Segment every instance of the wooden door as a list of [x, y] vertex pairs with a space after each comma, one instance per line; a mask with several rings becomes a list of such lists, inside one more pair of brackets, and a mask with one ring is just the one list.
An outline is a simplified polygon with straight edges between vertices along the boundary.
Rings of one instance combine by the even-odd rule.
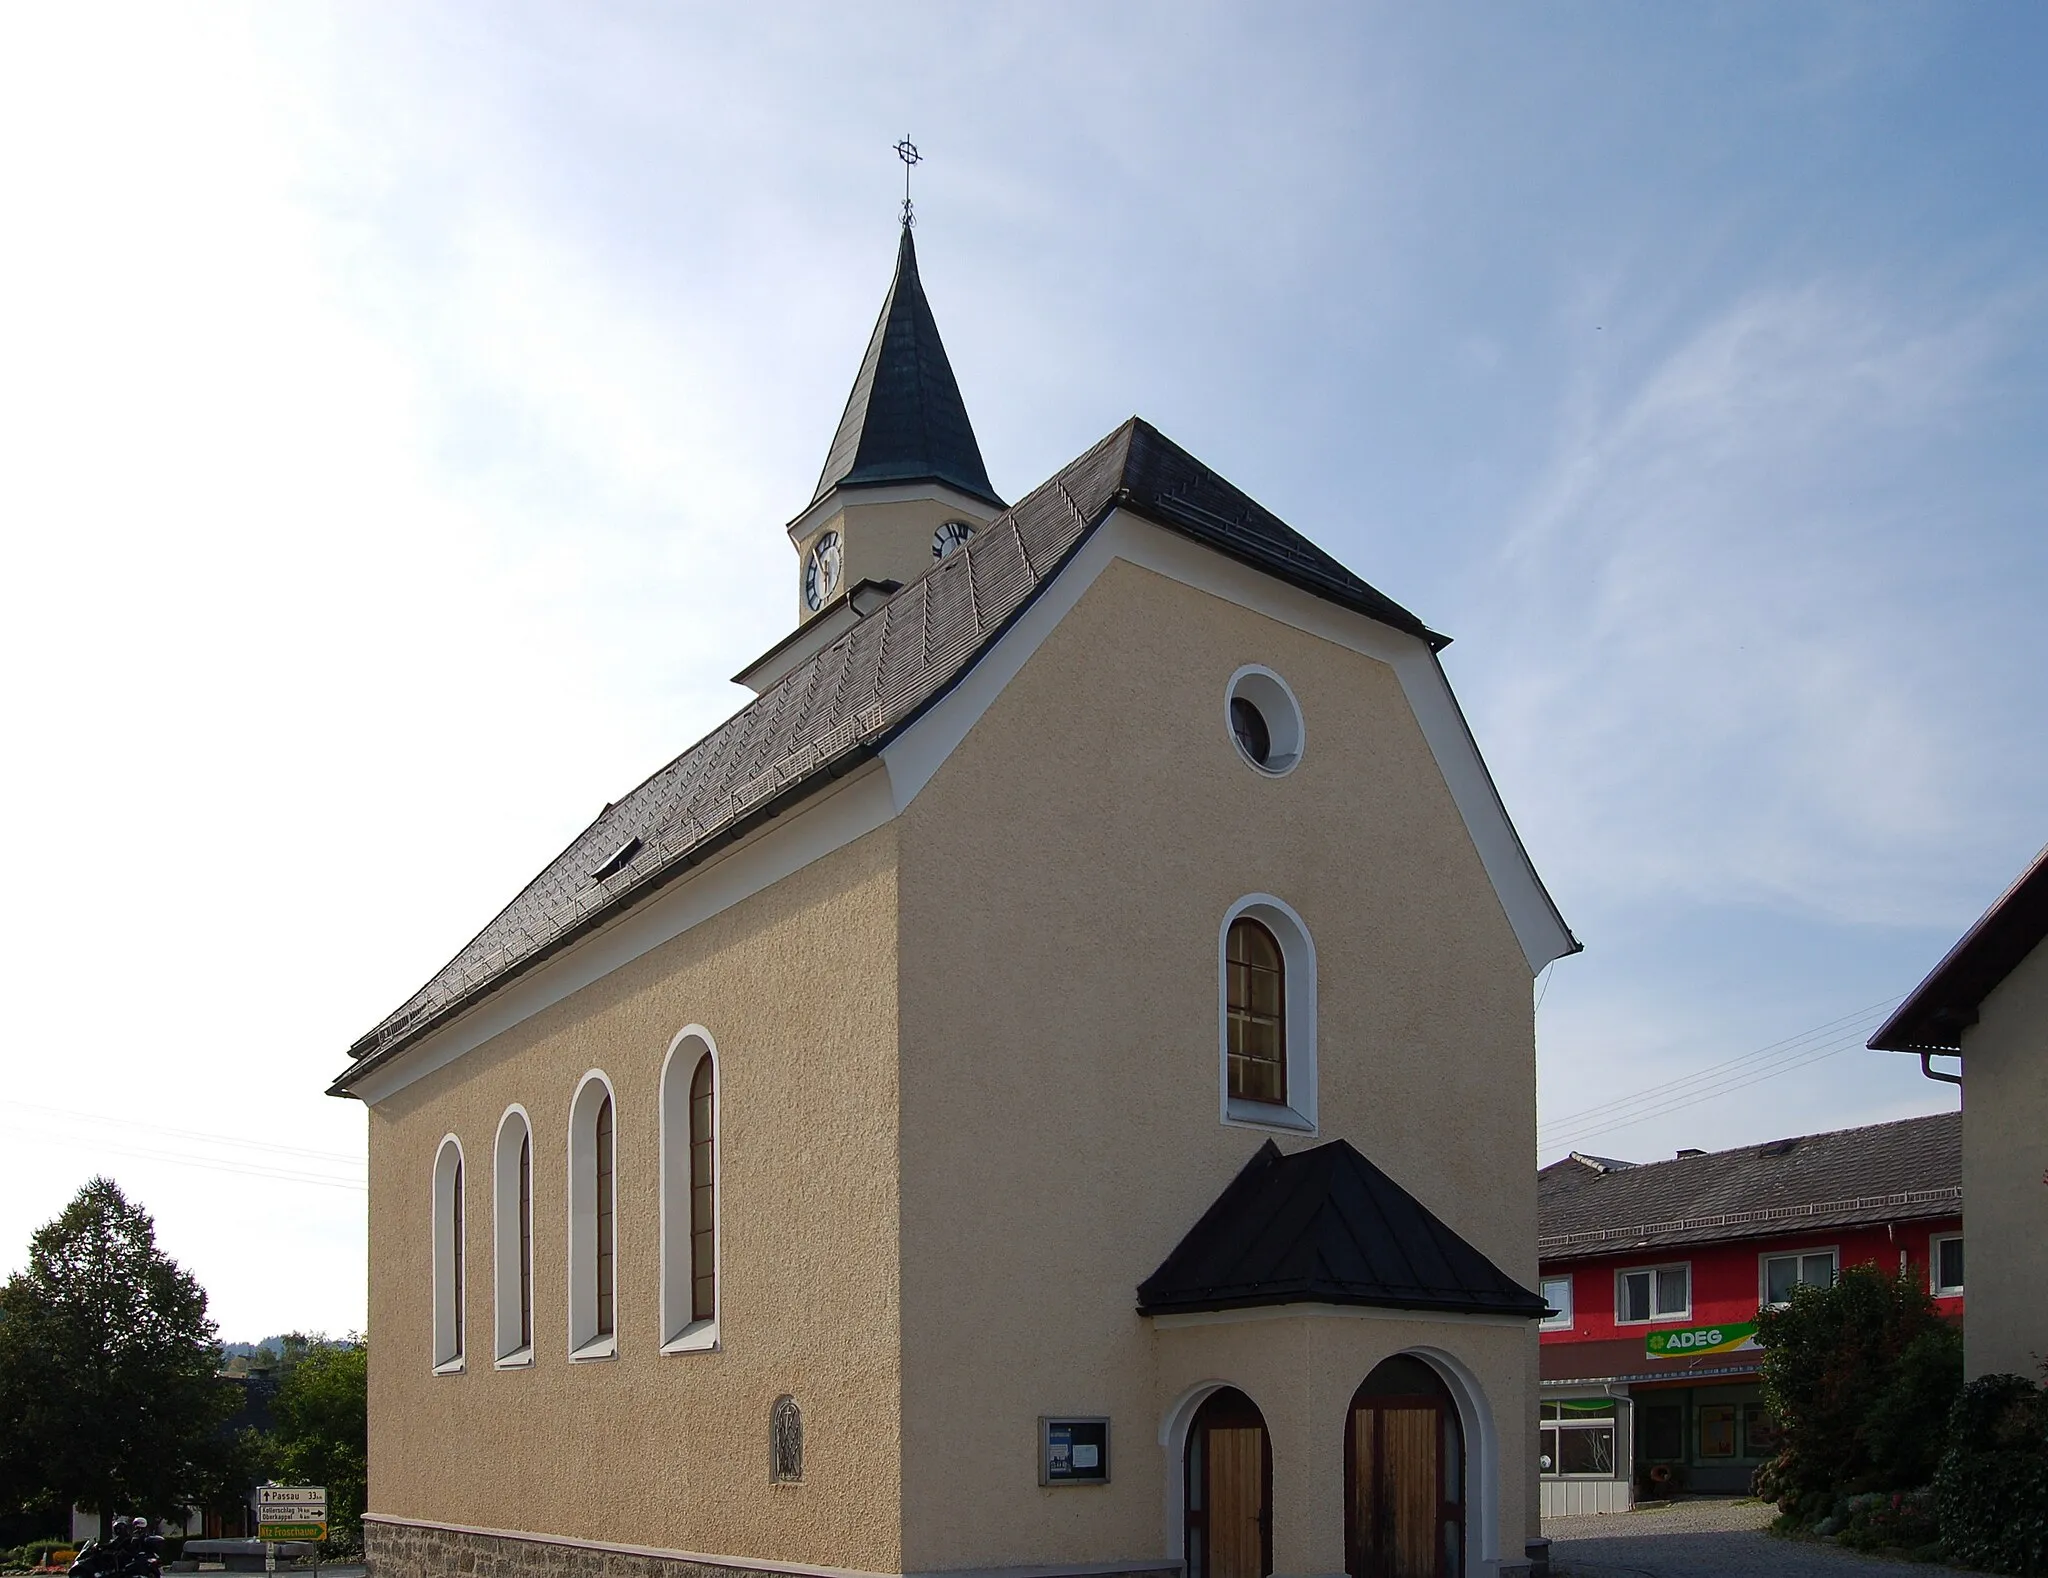
[[1444, 1400], [1427, 1396], [1361, 1396], [1353, 1405], [1348, 1444], [1348, 1569], [1354, 1578], [1456, 1578], [1462, 1540], [1462, 1519], [1447, 1469], [1446, 1450], [1455, 1443]]
[[1266, 1578], [1271, 1571], [1270, 1446], [1262, 1417], [1249, 1399], [1234, 1391], [1220, 1392], [1202, 1407], [1189, 1434], [1186, 1467], [1186, 1545], [1188, 1578]]

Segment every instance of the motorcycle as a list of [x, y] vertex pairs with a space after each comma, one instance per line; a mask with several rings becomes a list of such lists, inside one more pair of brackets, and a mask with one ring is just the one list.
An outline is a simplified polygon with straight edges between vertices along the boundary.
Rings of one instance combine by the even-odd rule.
[[89, 1540], [79, 1550], [68, 1571], [68, 1578], [162, 1578], [163, 1540], [154, 1534], [137, 1539], [116, 1538], [104, 1543], [96, 1539]]

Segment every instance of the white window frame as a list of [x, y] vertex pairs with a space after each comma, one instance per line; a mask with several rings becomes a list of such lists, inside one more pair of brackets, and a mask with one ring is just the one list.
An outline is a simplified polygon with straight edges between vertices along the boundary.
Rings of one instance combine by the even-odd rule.
[[[536, 1312], [530, 1307], [522, 1311], [521, 1298], [518, 1165], [522, 1139], [529, 1152], [528, 1190], [531, 1194], [536, 1161], [531, 1120], [523, 1106], [514, 1103], [502, 1114], [494, 1145], [493, 1173], [494, 1361], [497, 1368], [521, 1368], [533, 1365], [534, 1343], [521, 1341], [521, 1313], [532, 1319]], [[534, 1288], [533, 1243], [538, 1231], [529, 1236], [524, 1280], [530, 1304]], [[537, 1228], [532, 1199], [528, 1200], [529, 1221]]]
[[[718, 1312], [723, 1298], [722, 1165], [721, 1121], [723, 1064], [713, 1037], [705, 1027], [693, 1023], [679, 1032], [670, 1043], [661, 1072], [659, 1119], [661, 1306], [662, 1354], [717, 1351], [720, 1345]], [[712, 1114], [711, 1118], [714, 1312], [708, 1319], [695, 1319], [691, 1187], [690, 1087], [698, 1065], [708, 1055], [712, 1064]]]
[[1839, 1281], [1842, 1271], [1840, 1245], [1815, 1245], [1793, 1249], [1782, 1249], [1760, 1252], [1758, 1256], [1758, 1295], [1760, 1308], [1787, 1308], [1785, 1301], [1773, 1303], [1769, 1298], [1768, 1263], [1773, 1260], [1789, 1258], [1802, 1259], [1808, 1256], [1826, 1254], [1833, 1259], [1833, 1279]]
[[[620, 1109], [610, 1080], [601, 1070], [591, 1069], [580, 1078], [572, 1098], [567, 1148], [568, 1310], [569, 1356], [573, 1362], [616, 1358], [620, 1309], [617, 1293], [619, 1254]], [[596, 1332], [597, 1306], [595, 1283], [596, 1245], [595, 1133], [597, 1113], [604, 1097], [611, 1097], [613, 1117], [613, 1223], [612, 1284], [613, 1332], [603, 1335]]]
[[[1539, 1278], [1539, 1292], [1547, 1306], [1558, 1308], [1559, 1312], [1555, 1317], [1547, 1317], [1539, 1322], [1539, 1331], [1558, 1331], [1571, 1329], [1574, 1321], [1574, 1278], [1571, 1272]], [[1546, 1289], [1561, 1283], [1565, 1290], [1561, 1304], [1551, 1299]]]
[[[1224, 730], [1244, 764], [1265, 778], [1285, 777], [1297, 767], [1305, 751], [1305, 724], [1299, 702], [1287, 681], [1273, 669], [1257, 663], [1242, 665], [1232, 674], [1224, 696]], [[1230, 715], [1231, 703], [1241, 696], [1257, 708], [1266, 723], [1273, 748], [1268, 760], [1264, 764], [1252, 761], [1237, 742], [1234, 722]]]
[[[1962, 1297], [1965, 1292], [1964, 1284], [1946, 1285], [1942, 1283], [1940, 1272], [1940, 1247], [1949, 1242], [1961, 1243], [1965, 1236], [1962, 1232], [1932, 1233], [1929, 1242], [1929, 1285], [1931, 1295], [1937, 1297]], [[1965, 1250], [1965, 1279], [1967, 1276], [1967, 1254]]]
[[466, 1184], [468, 1175], [460, 1139], [453, 1132], [445, 1135], [436, 1148], [430, 1195], [431, 1222], [432, 1368], [436, 1375], [459, 1374], [466, 1368], [466, 1291], [457, 1275], [455, 1233], [456, 1205], [460, 1199], [464, 1238], [462, 1263], [465, 1274], [468, 1265]]
[[[1608, 1393], [1596, 1396], [1564, 1397], [1542, 1397], [1539, 1408], [1539, 1472], [1542, 1479], [1554, 1482], [1601, 1482], [1631, 1478], [1629, 1433], [1632, 1426], [1627, 1398]], [[1568, 1431], [1595, 1432], [1604, 1428], [1609, 1432], [1611, 1468], [1605, 1472], [1566, 1472], [1561, 1467], [1563, 1434]], [[1564, 1420], [1562, 1405], [1568, 1401], [1603, 1401], [1613, 1405], [1613, 1414], [1579, 1421]], [[1551, 1469], [1540, 1468], [1543, 1438], [1546, 1434], [1555, 1435], [1557, 1448]], [[1543, 1407], [1558, 1406], [1559, 1418], [1543, 1417]]]
[[[1630, 1266], [1616, 1269], [1614, 1289], [1614, 1325], [1647, 1326], [1663, 1322], [1686, 1322], [1691, 1320], [1695, 1300], [1691, 1261], [1679, 1261]], [[1681, 1269], [1685, 1273], [1687, 1294], [1683, 1311], [1661, 1312], [1655, 1309], [1657, 1273]], [[1622, 1292], [1623, 1282], [1626, 1277], [1645, 1273], [1651, 1276], [1650, 1314], [1642, 1318], [1625, 1317], [1622, 1312], [1625, 1306]]]
[[[1318, 1129], [1316, 1038], [1317, 1000], [1316, 959], [1313, 941], [1299, 914], [1283, 900], [1269, 894], [1255, 893], [1242, 896], [1225, 911], [1217, 936], [1218, 1069], [1219, 1119], [1225, 1125], [1314, 1136]], [[1284, 970], [1285, 1038], [1287, 1102], [1275, 1104], [1230, 1097], [1229, 1082], [1228, 940], [1232, 922], [1246, 916], [1266, 926], [1280, 945]]]

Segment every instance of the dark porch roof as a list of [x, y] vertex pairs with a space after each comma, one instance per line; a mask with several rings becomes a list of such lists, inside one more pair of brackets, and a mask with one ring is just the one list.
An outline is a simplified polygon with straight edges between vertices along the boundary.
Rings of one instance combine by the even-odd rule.
[[1156, 1271], [1138, 1289], [1138, 1312], [1150, 1315], [1308, 1302], [1537, 1318], [1545, 1311], [1541, 1298], [1516, 1283], [1347, 1142], [1342, 1139], [1287, 1156], [1270, 1140], [1261, 1147]]

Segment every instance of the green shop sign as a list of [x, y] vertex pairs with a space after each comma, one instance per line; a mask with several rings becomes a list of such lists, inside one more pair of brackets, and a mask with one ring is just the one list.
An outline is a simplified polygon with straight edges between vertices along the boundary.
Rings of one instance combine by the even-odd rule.
[[1648, 1332], [1645, 1339], [1645, 1357], [1652, 1359], [1669, 1359], [1756, 1349], [1756, 1323], [1750, 1322], [1666, 1329]]

